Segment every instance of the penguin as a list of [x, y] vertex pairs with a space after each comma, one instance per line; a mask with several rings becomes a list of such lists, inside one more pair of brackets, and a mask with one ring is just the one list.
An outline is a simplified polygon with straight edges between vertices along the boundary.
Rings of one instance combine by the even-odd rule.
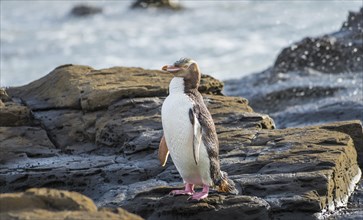
[[[171, 65], [165, 65], [161, 69], [173, 74], [174, 76], [169, 85], [169, 94], [164, 101], [161, 110], [162, 125], [164, 134], [161, 139], [159, 146], [158, 156], [162, 166], [164, 166], [167, 160], [169, 153], [175, 165], [185, 184], [185, 190], [174, 190], [169, 193], [172, 195], [190, 195], [189, 199], [196, 200], [207, 198], [210, 188], [217, 188], [217, 191], [235, 194], [239, 194], [233, 181], [229, 179], [227, 173], [220, 170], [219, 153], [219, 144], [214, 122], [210, 113], [205, 104], [202, 96], [198, 90], [201, 78], [201, 73], [197, 64], [194, 60], [187, 58], [182, 58]], [[201, 192], [194, 192], [195, 185], [204, 187]]]

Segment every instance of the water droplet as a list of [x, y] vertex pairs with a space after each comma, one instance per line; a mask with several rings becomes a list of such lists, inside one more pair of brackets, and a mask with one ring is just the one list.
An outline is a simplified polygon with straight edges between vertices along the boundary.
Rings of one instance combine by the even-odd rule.
[[353, 53], [357, 52], [358, 50], [359, 49], [355, 48], [353, 49]]
[[348, 46], [352, 46], [352, 42], [350, 42], [349, 41]]

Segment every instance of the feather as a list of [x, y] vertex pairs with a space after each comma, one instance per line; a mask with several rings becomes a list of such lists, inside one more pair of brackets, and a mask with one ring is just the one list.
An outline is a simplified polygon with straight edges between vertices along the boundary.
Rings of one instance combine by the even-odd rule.
[[191, 122], [193, 126], [193, 156], [196, 164], [198, 164], [199, 160], [200, 144], [201, 146], [202, 136], [202, 128], [197, 118], [192, 109], [190, 109], [189, 112], [189, 117]]
[[159, 146], [158, 157], [160, 162], [162, 166], [166, 166], [164, 165], [166, 164], [169, 153], [169, 152], [166, 142], [164, 134], [160, 142]]

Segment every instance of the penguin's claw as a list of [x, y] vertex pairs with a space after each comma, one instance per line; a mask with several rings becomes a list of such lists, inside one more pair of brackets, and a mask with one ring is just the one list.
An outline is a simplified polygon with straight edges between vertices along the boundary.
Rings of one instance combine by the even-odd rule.
[[188, 198], [189, 201], [189, 199], [193, 200], [197, 200], [198, 201], [204, 199], [208, 197], [208, 192], [199, 192], [192, 195], [192, 196]]
[[200, 192], [194, 193], [190, 198], [189, 196], [188, 200], [196, 200], [198, 201], [204, 199], [208, 197], [209, 190], [209, 186], [207, 185], [203, 185], [203, 190]]

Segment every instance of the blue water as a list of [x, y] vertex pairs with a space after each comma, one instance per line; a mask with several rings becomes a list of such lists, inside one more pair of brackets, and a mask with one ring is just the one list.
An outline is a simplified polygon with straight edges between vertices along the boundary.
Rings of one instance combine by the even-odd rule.
[[271, 65], [282, 48], [307, 36], [315, 36], [339, 30], [350, 9], [356, 11], [362, 6], [362, 1], [259, 1], [180, 1], [187, 9], [179, 12], [152, 10], [130, 10], [129, 6], [133, 1], [87, 1], [91, 5], [99, 6], [104, 9], [104, 13], [85, 18], [77, 18], [69, 16], [69, 12], [79, 1], [1, 1], [1, 86], [16, 86], [25, 84], [44, 76], [57, 66], [68, 63], [89, 65], [95, 68], [106, 68], [114, 66], [133, 66], [157, 69], [182, 57], [191, 57], [198, 62], [202, 71], [222, 80], [240, 77], [255, 72], [261, 71]]

